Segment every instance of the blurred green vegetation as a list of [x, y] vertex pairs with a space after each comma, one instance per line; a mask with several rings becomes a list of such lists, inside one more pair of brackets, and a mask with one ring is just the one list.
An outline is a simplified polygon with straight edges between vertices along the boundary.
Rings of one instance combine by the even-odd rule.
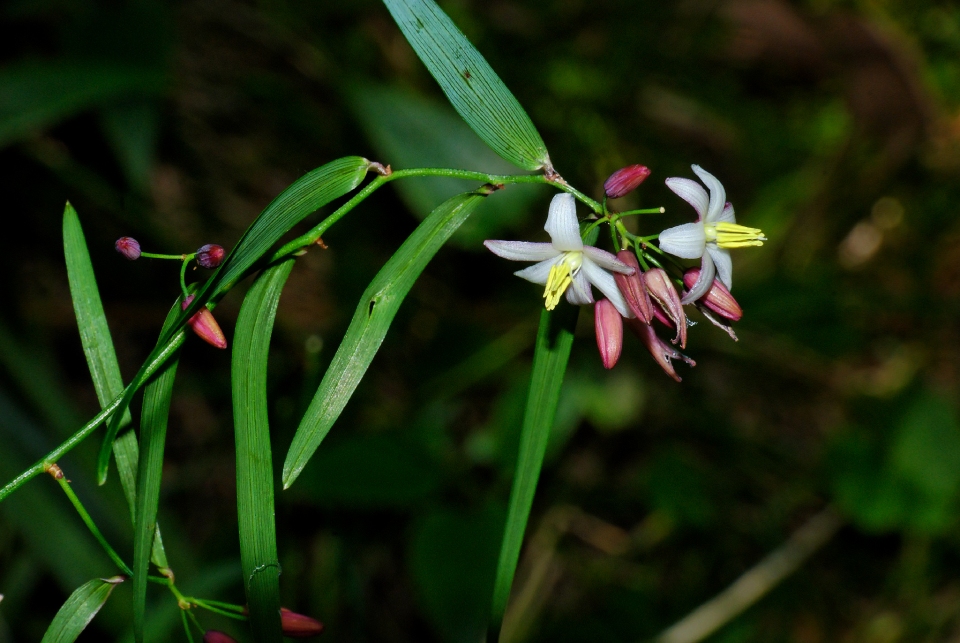
[[[441, 3], [527, 108], [563, 177], [595, 198], [610, 172], [632, 162], [652, 167], [652, 178], [621, 205], [668, 208], [639, 222], [650, 234], [693, 215], [662, 183], [697, 162], [722, 180], [742, 222], [767, 232], [765, 248], [736, 255], [735, 295], [745, 311], [737, 344], [707, 323], [691, 329], [688, 351], [699, 363], [676, 386], [631, 338], [615, 371], [602, 370], [585, 309], [516, 584], [516, 641], [645, 641], [723, 589], [825, 506], [834, 505], [848, 524], [793, 576], [709, 640], [726, 643], [950, 641], [960, 636], [960, 331], [960, 8], [935, 1], [732, 0], [661, 3], [633, 0], [457, 0]], [[0, 159], [8, 225], [0, 258], [0, 475], [8, 480], [98, 411], [70, 303], [60, 235], [62, 206], [69, 198], [81, 217], [124, 376], [130, 377], [148, 353], [178, 287], [175, 264], [124, 260], [112, 250], [115, 238], [134, 235], [147, 251], [181, 253], [214, 242], [230, 247], [265, 204], [302, 173], [337, 157], [358, 153], [396, 168], [438, 164], [501, 172], [502, 164], [456, 117], [379, 2], [11, 0], [0, 6]], [[518, 185], [492, 196], [416, 284], [357, 394], [298, 482], [276, 499], [284, 605], [326, 621], [329, 641], [472, 641], [485, 611], [517, 444], [540, 294], [479, 245], [483, 238], [540, 239], [550, 190]], [[378, 192], [297, 262], [279, 307], [269, 374], [274, 456], [281, 458], [368, 281], [430, 208], [458, 188], [443, 180], [426, 179]], [[241, 603], [228, 357], [193, 338], [186, 343], [176, 384], [160, 509], [168, 557], [185, 592]], [[38, 641], [62, 601], [87, 579], [116, 573], [52, 480], [31, 481], [0, 507], [0, 641]], [[115, 475], [103, 489], [93, 483], [98, 434], [59, 463], [105, 534], [129, 561], [130, 521]], [[81, 641], [129, 638], [129, 589], [121, 585]], [[156, 641], [184, 640], [170, 596], [151, 588], [150, 636]], [[229, 295], [215, 312], [229, 338], [242, 299]], [[231, 622], [203, 613], [204, 625], [237, 633]]]

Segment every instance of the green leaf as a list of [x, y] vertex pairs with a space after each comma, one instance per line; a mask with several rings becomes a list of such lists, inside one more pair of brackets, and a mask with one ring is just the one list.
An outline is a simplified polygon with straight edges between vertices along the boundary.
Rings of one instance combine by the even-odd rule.
[[232, 380], [237, 466], [237, 496], [241, 561], [251, 629], [257, 642], [281, 641], [279, 581], [280, 569], [276, 547], [273, 472], [268, 416], [266, 383], [269, 346], [279, 297], [295, 261], [288, 259], [261, 274], [245, 298], [239, 314], [234, 341], [232, 365]]
[[[172, 326], [161, 333], [157, 346], [149, 356], [124, 392], [124, 396], [119, 408], [127, 409], [133, 396], [146, 380], [184, 341], [183, 327], [187, 320], [205, 304], [212, 310], [216, 302], [228, 290], [288, 231], [307, 216], [331, 201], [349, 192], [359, 185], [369, 169], [369, 161], [360, 157], [345, 157], [331, 162], [306, 174], [295, 182], [269, 204], [251, 225], [211, 278], [202, 286], [188, 308], [181, 312]], [[109, 458], [109, 447], [119, 428], [112, 418], [108, 425], [98, 461], [98, 480], [101, 485], [106, 481]]]
[[457, 195], [439, 206], [424, 220], [382, 268], [365, 291], [341, 344], [298, 428], [286, 457], [283, 470], [283, 487], [288, 488], [298, 476], [338, 417], [362, 378], [379, 348], [402, 301], [431, 258], [481, 202], [489, 190], [482, 187], [480, 191]]
[[497, 569], [492, 602], [492, 619], [494, 628], [499, 628], [507, 605], [527, 523], [560, 396], [560, 392], [572, 345], [578, 307], [562, 306], [556, 312], [542, 311], [536, 343], [531, 380], [522, 429], [520, 447]]
[[[138, 643], [143, 641], [145, 620], [147, 576], [151, 558], [167, 563], [156, 519], [158, 508], [166, 431], [179, 356], [175, 354], [150, 381], [145, 388], [141, 419], [142, 460], [138, 468], [136, 507], [134, 525], [133, 601], [134, 623], [134, 637]], [[179, 300], [169, 311], [164, 326], [165, 330], [175, 321], [180, 310]]]
[[73, 592], [60, 609], [44, 635], [41, 643], [71, 643], [78, 637], [107, 601], [115, 585], [123, 581], [123, 577], [115, 577], [110, 579], [94, 579], [86, 583]]
[[526, 112], [483, 57], [443, 11], [431, 0], [383, 0], [406, 38], [438, 83], [455, 109], [480, 138], [504, 159], [526, 170], [553, 170], [545, 145]]

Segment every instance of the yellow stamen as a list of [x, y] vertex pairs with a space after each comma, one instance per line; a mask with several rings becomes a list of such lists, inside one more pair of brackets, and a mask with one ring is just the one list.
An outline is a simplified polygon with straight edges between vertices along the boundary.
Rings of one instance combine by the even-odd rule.
[[705, 225], [706, 241], [715, 242], [719, 248], [737, 248], [755, 246], [762, 246], [767, 239], [759, 229], [746, 227], [738, 224], [726, 222], [719, 222], [712, 225]]
[[544, 292], [546, 310], [554, 310], [561, 297], [572, 283], [573, 277], [578, 273], [582, 263], [582, 252], [567, 252], [560, 261], [552, 266], [549, 273]]

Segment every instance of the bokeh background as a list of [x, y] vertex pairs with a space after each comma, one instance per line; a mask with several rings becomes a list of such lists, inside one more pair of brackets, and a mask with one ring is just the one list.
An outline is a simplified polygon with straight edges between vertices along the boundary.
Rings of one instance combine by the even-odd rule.
[[[720, 591], [818, 516], [836, 516], [800, 568], [709, 639], [718, 643], [960, 641], [960, 426], [957, 421], [960, 284], [960, 7], [933, 1], [633, 0], [450, 0], [441, 3], [529, 111], [563, 177], [596, 198], [608, 173], [631, 162], [647, 164], [654, 175], [620, 207], [667, 207], [637, 222], [648, 234], [691, 219], [693, 211], [662, 185], [697, 162], [722, 180], [742, 222], [764, 229], [771, 242], [737, 254], [734, 293], [745, 310], [737, 343], [705, 322], [692, 329], [687, 352], [699, 363], [676, 385], [630, 336], [618, 367], [606, 373], [597, 358], [590, 309], [584, 311], [519, 570], [511, 641], [646, 641]], [[153, 345], [165, 312], [178, 293], [176, 263], [145, 260], [128, 263], [113, 251], [114, 239], [129, 234], [153, 252], [186, 253], [212, 241], [230, 248], [261, 209], [299, 175], [336, 157], [357, 154], [400, 168], [431, 165], [509, 172], [456, 117], [380, 2], [8, 0], [0, 9], [0, 170], [5, 226], [0, 249], [0, 475], [7, 481], [97, 413], [68, 291], [60, 229], [64, 201], [73, 202], [84, 226], [123, 373], [130, 378]], [[517, 185], [494, 195], [431, 264], [408, 297], [367, 377], [299, 482], [277, 499], [283, 604], [324, 620], [328, 641], [472, 641], [486, 608], [517, 443], [541, 293], [480, 246], [482, 238], [541, 239], [550, 189]], [[329, 232], [326, 245], [299, 259], [280, 304], [270, 363], [270, 393], [276, 469], [366, 284], [426, 212], [446, 196], [474, 185], [424, 180], [385, 187]], [[228, 353], [192, 339], [186, 343], [176, 384], [159, 516], [171, 564], [185, 593], [241, 603]], [[0, 641], [37, 641], [66, 595], [89, 578], [116, 573], [53, 481], [42, 476], [0, 505]], [[131, 526], [115, 474], [102, 489], [92, 479], [98, 434], [59, 462], [108, 536], [129, 559]], [[121, 586], [81, 641], [129, 638], [129, 589]], [[152, 589], [151, 641], [185, 641], [170, 594]], [[230, 338], [245, 284], [223, 301], [215, 313]], [[204, 625], [244, 635], [220, 616], [199, 614]]]

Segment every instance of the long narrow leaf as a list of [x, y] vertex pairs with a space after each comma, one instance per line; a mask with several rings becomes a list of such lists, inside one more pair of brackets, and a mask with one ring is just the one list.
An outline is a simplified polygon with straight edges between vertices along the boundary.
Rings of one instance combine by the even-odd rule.
[[288, 488], [298, 476], [338, 417], [362, 378], [379, 348], [401, 303], [431, 258], [469, 216], [490, 191], [485, 187], [477, 191], [456, 196], [437, 207], [416, 229], [378, 273], [365, 291], [341, 344], [298, 428], [286, 457], [283, 470], [283, 487]]
[[[345, 157], [331, 162], [304, 175], [271, 202], [250, 226], [237, 244], [211, 278], [205, 283], [187, 309], [181, 312], [173, 325], [161, 333], [157, 346], [126, 388], [119, 409], [127, 409], [136, 391], [145, 383], [148, 371], [154, 370], [174, 352], [184, 340], [183, 327], [187, 320], [205, 304], [211, 309], [218, 299], [238, 280], [291, 228], [313, 212], [357, 187], [365, 176], [370, 166], [369, 161], [360, 157]], [[106, 481], [110, 447], [119, 427], [114, 418], [109, 422], [98, 460], [98, 480], [101, 485]]]
[[450, 19], [432, 0], [383, 0], [406, 38], [441, 87], [455, 109], [480, 138], [504, 159], [524, 169], [552, 169], [548, 153], [542, 139], [524, 109], [482, 56]]
[[110, 579], [94, 579], [86, 583], [73, 592], [60, 609], [44, 635], [41, 643], [73, 643], [107, 601], [115, 585], [123, 581], [123, 577], [115, 577]]
[[[153, 377], [145, 387], [141, 420], [142, 460], [138, 465], [134, 528], [133, 602], [134, 624], [134, 636], [137, 643], [143, 641], [145, 620], [147, 575], [150, 561], [154, 559], [166, 566], [166, 559], [156, 518], [158, 508], [165, 439], [173, 388], [179, 357], [174, 354]], [[164, 326], [165, 329], [174, 322], [181, 307], [176, 303], [168, 313]]]
[[256, 641], [264, 643], [281, 641], [279, 581], [280, 570], [276, 546], [273, 473], [267, 404], [266, 378], [269, 347], [279, 297], [295, 261], [290, 259], [268, 269], [257, 280], [245, 299], [240, 311], [234, 340], [232, 366], [232, 382], [236, 445], [237, 497], [241, 560], [251, 628]]
[[556, 313], [542, 311], [536, 344], [531, 381], [522, 428], [520, 447], [497, 569], [492, 604], [492, 621], [495, 630], [499, 628], [508, 600], [521, 547], [558, 402], [561, 387], [573, 340], [577, 308], [563, 305]]

